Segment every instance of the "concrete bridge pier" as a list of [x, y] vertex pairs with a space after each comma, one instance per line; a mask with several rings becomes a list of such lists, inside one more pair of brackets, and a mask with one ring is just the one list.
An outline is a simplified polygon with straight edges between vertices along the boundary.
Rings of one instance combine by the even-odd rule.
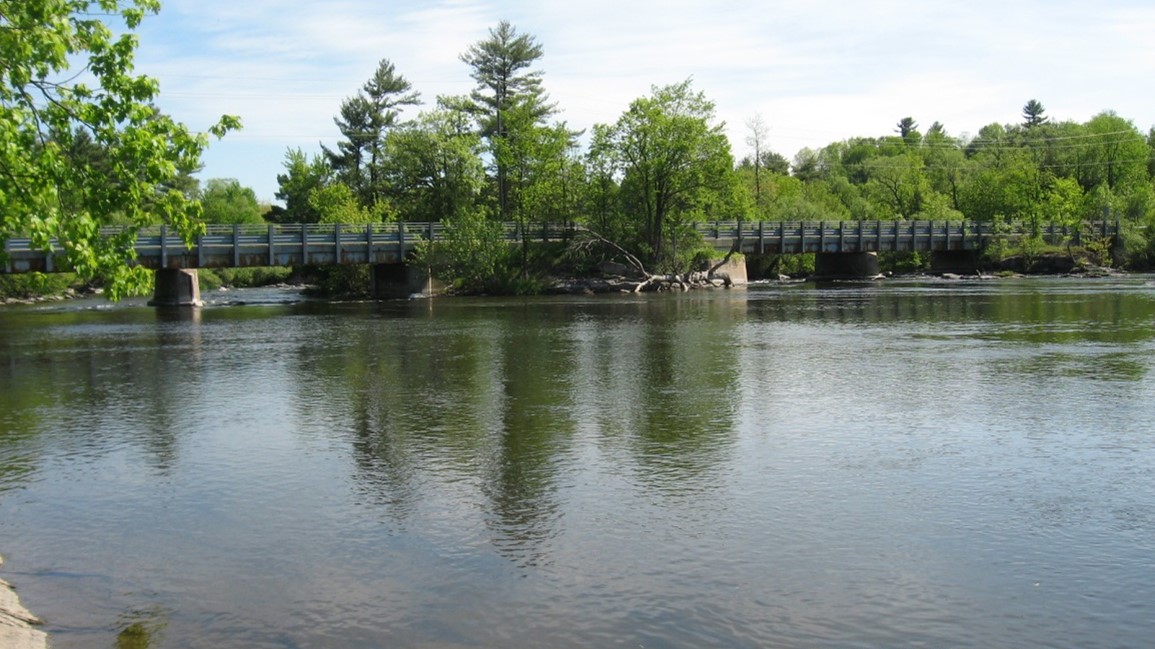
[[949, 251], [935, 251], [931, 252], [930, 269], [932, 274], [944, 274], [973, 275], [978, 273], [980, 269], [980, 253], [975, 250], [951, 250]]
[[844, 279], [867, 279], [876, 277], [879, 273], [879, 265], [877, 252], [856, 252], [854, 253], [816, 253], [814, 279], [821, 280]]
[[433, 277], [428, 266], [404, 263], [374, 264], [371, 270], [371, 294], [376, 299], [403, 299], [416, 295], [430, 297], [444, 293], [446, 285]]
[[198, 271], [194, 269], [183, 269], [163, 268], [155, 271], [155, 283], [153, 299], [148, 302], [148, 306], [169, 307], [177, 306], [181, 307], [199, 306], [203, 304], [200, 296]]

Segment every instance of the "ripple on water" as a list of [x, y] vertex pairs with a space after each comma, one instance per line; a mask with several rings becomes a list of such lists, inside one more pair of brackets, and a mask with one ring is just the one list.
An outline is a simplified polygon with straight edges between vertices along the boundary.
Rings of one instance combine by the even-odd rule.
[[717, 292], [704, 297], [631, 296], [629, 300], [459, 301], [373, 305], [288, 305], [202, 309], [199, 319], [163, 320], [150, 311], [39, 315], [31, 329], [0, 314], [0, 527], [29, 605], [50, 619], [58, 647], [112, 646], [121, 629], [154, 623], [165, 647], [834, 646], [1142, 646], [1152, 632], [1150, 557], [1155, 554], [1152, 338], [1134, 324], [1152, 321], [1151, 301], [1127, 287], [1107, 299], [1085, 284], [1017, 283]]

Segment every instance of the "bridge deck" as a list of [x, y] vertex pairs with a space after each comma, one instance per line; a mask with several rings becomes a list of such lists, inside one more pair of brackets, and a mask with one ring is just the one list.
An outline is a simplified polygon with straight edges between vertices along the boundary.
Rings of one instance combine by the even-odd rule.
[[[165, 227], [142, 229], [135, 246], [138, 264], [150, 268], [196, 268], [399, 263], [424, 243], [445, 240], [446, 232], [442, 222], [357, 225], [332, 224], [233, 226], [210, 225], [190, 248]], [[1023, 230], [996, 231], [992, 224], [925, 221], [859, 221], [795, 222], [698, 222], [694, 227], [706, 242], [721, 250], [737, 249], [746, 254], [849, 253], [865, 252], [979, 250], [995, 237], [1021, 238]], [[51, 272], [64, 269], [64, 257], [57, 244], [51, 253], [33, 247], [30, 239], [15, 237], [6, 241], [0, 273]], [[561, 241], [575, 235], [573, 226], [545, 223], [525, 227], [515, 222], [503, 224], [506, 241]], [[1048, 243], [1078, 242], [1088, 236], [1115, 236], [1118, 226], [1105, 223], [1091, 230], [1077, 231], [1055, 226], [1045, 227], [1041, 233]]]

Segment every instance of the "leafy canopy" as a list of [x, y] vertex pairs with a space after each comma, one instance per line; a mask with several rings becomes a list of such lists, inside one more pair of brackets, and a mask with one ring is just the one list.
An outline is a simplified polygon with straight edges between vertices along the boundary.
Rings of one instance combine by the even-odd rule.
[[[159, 223], [171, 225], [189, 242], [201, 228], [199, 203], [177, 188], [181, 170], [196, 169], [209, 140], [206, 134], [193, 133], [155, 108], [160, 86], [152, 77], [134, 74], [135, 30], [147, 14], [159, 11], [159, 0], [0, 0], [0, 243], [16, 235], [31, 236], [36, 246], [49, 251], [52, 237], [57, 240], [70, 268], [85, 278], [101, 277], [107, 282], [107, 294], [114, 299], [146, 288], [151, 279], [146, 269], [132, 266], [133, 246], [138, 228]], [[225, 116], [207, 130], [218, 137], [240, 126], [238, 117]], [[127, 226], [122, 235], [101, 238], [100, 227], [112, 224]], [[124, 27], [116, 32], [104, 20], [120, 19]]]
[[262, 214], [263, 210], [252, 189], [241, 185], [236, 179], [213, 178], [208, 181], [200, 197], [203, 209], [203, 219], [205, 223], [222, 224], [264, 224]]

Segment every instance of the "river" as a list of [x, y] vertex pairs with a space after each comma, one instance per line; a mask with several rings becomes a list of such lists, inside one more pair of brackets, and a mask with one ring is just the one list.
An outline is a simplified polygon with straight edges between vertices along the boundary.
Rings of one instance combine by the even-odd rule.
[[255, 648], [318, 647], [1143, 647], [1155, 634], [1155, 279], [1132, 277], [772, 285], [675, 295], [457, 299], [341, 304], [301, 302], [282, 290], [214, 293], [204, 309], [168, 310], [92, 301], [0, 308], [0, 552], [26, 606], [46, 619], [53, 647]]

